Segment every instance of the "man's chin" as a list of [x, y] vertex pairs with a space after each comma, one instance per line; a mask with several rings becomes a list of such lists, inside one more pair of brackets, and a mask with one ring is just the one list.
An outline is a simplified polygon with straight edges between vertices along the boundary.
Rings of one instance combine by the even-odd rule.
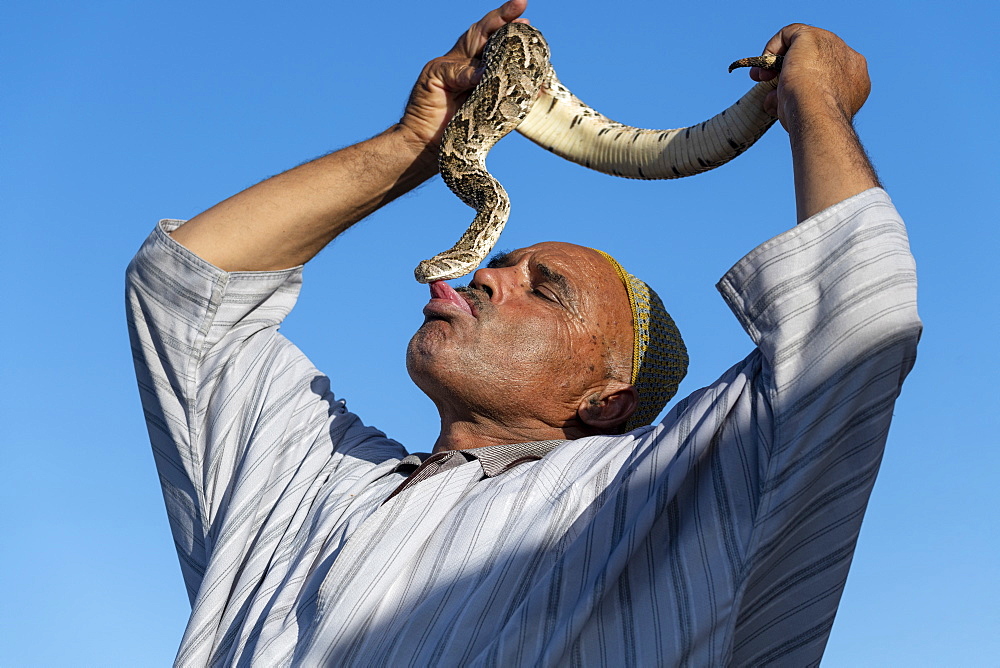
[[448, 323], [437, 321], [430, 321], [421, 326], [413, 336], [408, 345], [406, 355], [406, 368], [411, 379], [427, 396], [433, 396], [447, 380], [449, 374], [446, 370], [449, 347], [445, 332]]
[[429, 319], [422, 324], [411, 338], [407, 347], [406, 358], [407, 369], [415, 381], [414, 372], [422, 373], [429, 367], [434, 365], [434, 361], [443, 351], [447, 344], [449, 324], [443, 320]]
[[412, 336], [408, 348], [408, 354], [415, 349], [422, 354], [432, 354], [449, 339], [452, 329], [451, 323], [442, 318], [428, 317], [420, 326]]

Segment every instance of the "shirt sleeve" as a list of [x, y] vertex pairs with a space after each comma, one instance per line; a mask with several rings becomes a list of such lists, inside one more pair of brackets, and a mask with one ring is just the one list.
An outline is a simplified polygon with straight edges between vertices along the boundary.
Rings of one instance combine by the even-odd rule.
[[364, 452], [368, 461], [399, 456], [403, 448], [373, 428], [366, 427], [329, 391], [329, 381], [277, 329], [296, 301], [301, 283], [301, 268], [263, 272], [224, 272], [199, 258], [168, 236], [181, 221], [161, 221], [129, 266], [126, 276], [127, 318], [140, 395], [170, 522], [189, 594], [193, 602], [214, 552], [222, 550], [236, 562], [265, 542], [255, 537], [266, 523], [269, 532], [280, 536], [279, 524], [289, 522], [346, 454], [359, 448], [386, 452]]
[[[736, 639], [734, 660], [738, 663], [768, 663], [777, 636], [806, 629], [818, 639], [828, 633], [883, 451], [895, 400], [914, 361], [921, 327], [916, 308], [916, 274], [903, 223], [885, 191], [873, 188], [831, 207], [752, 251], [727, 273], [717, 287], [758, 348], [761, 361], [759, 387], [770, 409], [766, 451], [759, 452], [760, 494], [748, 554], [740, 636]], [[796, 608], [769, 609], [779, 601], [796, 601]]]

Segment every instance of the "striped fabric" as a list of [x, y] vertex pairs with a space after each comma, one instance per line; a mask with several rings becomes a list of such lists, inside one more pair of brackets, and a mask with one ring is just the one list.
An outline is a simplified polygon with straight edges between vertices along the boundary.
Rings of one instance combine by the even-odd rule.
[[718, 287], [758, 348], [714, 383], [677, 403], [662, 423], [618, 436], [589, 437], [563, 443], [543, 456], [484, 479], [484, 464], [469, 457], [388, 497], [413, 470], [403, 446], [363, 423], [330, 390], [328, 381], [277, 329], [297, 297], [301, 271], [225, 274], [197, 258], [168, 238], [177, 221], [161, 223], [131, 263], [127, 278], [129, 325], [141, 398], [192, 612], [176, 660], [181, 666], [522, 665], [815, 665], [822, 654], [842, 590], [901, 382], [912, 366], [920, 325], [915, 308], [915, 273], [903, 225], [885, 193], [875, 188], [839, 204], [755, 249], [724, 276]]
[[393, 469], [397, 472], [406, 471], [410, 473], [390, 495], [390, 499], [408, 487], [421, 481], [467, 462], [477, 460], [481, 466], [481, 474], [479, 479], [494, 477], [518, 465], [539, 459], [566, 440], [549, 440], [523, 443], [493, 445], [470, 450], [446, 451], [430, 455], [422, 453], [408, 455]]

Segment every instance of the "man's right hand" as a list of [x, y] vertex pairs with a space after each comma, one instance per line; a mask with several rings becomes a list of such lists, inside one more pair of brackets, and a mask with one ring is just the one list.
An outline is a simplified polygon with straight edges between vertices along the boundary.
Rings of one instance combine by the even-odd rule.
[[528, 0], [511, 0], [472, 26], [446, 55], [433, 60], [423, 68], [400, 122], [378, 136], [340, 150], [266, 180], [230, 198], [195, 217], [171, 233], [174, 239], [207, 261], [227, 271], [284, 269], [306, 262], [342, 232], [367, 215], [436, 174], [438, 146], [445, 127], [479, 79], [479, 57], [489, 36], [506, 23], [517, 20], [526, 7]]
[[490, 12], [466, 31], [448, 53], [431, 61], [425, 65], [412, 90], [400, 124], [419, 145], [429, 148], [436, 154], [445, 127], [480, 79], [480, 55], [490, 35], [509, 22], [529, 22], [519, 18], [526, 8], [528, 0], [510, 0], [502, 6]]

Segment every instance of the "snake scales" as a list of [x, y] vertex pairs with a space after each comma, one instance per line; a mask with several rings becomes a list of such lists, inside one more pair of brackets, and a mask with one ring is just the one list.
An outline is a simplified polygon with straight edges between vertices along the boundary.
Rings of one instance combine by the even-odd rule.
[[[483, 52], [484, 77], [446, 127], [441, 144], [438, 164], [444, 181], [459, 198], [477, 211], [477, 216], [453, 248], [420, 263], [414, 271], [417, 281], [424, 283], [455, 278], [473, 271], [493, 248], [510, 214], [509, 195], [484, 166], [487, 152], [514, 128], [536, 143], [562, 157], [604, 173], [635, 179], [668, 179], [693, 175], [722, 165], [749, 148], [776, 120], [763, 111], [764, 96], [776, 87], [776, 80], [757, 84], [732, 106], [705, 122], [685, 128], [658, 130], [636, 128], [612, 121], [583, 103], [559, 82], [549, 62], [549, 48], [538, 29], [525, 24], [508, 23], [491, 36]], [[776, 70], [780, 67], [780, 56], [765, 56], [738, 60], [730, 67], [758, 66]]]

